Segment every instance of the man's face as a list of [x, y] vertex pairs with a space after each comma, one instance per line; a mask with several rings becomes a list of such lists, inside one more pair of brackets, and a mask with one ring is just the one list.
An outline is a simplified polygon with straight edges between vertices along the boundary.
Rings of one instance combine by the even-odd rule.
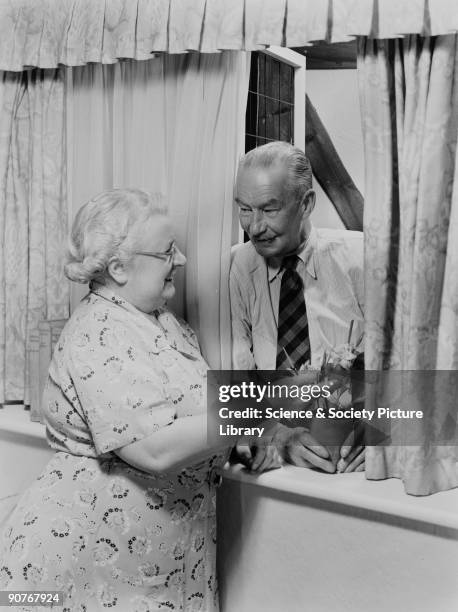
[[243, 168], [238, 172], [235, 194], [235, 200], [239, 208], [239, 217], [242, 228], [248, 235], [257, 252], [265, 258], [282, 257], [296, 250], [305, 238], [303, 224], [304, 206], [297, 202], [289, 200], [285, 189], [286, 171], [282, 165], [278, 164], [268, 168]]

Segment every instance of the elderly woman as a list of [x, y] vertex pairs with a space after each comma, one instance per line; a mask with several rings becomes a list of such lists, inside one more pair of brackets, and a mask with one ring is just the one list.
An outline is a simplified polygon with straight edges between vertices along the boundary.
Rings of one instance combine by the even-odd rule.
[[43, 472], [22, 498], [7, 525], [3, 540], [0, 582], [2, 589], [65, 591], [64, 612], [91, 612], [108, 609], [136, 612], [159, 610], [217, 610], [215, 571], [215, 509], [214, 488], [228, 449], [207, 448], [205, 402], [207, 365], [202, 358], [194, 333], [164, 306], [174, 294], [174, 272], [187, 261], [175, 243], [173, 231], [159, 197], [134, 189], [107, 191], [87, 203], [77, 215], [72, 229], [66, 275], [72, 280], [90, 284], [90, 290], [68, 322], [55, 349], [44, 398], [48, 442], [57, 452]]

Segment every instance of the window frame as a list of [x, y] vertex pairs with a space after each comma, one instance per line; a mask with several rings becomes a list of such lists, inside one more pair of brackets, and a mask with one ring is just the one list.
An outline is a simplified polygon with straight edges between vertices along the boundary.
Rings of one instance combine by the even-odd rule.
[[[306, 92], [306, 57], [290, 49], [276, 46], [271, 46], [261, 52], [279, 61], [287, 64], [295, 68], [294, 75], [294, 145], [304, 150], [305, 148], [305, 114]], [[298, 111], [302, 108], [302, 112]]]

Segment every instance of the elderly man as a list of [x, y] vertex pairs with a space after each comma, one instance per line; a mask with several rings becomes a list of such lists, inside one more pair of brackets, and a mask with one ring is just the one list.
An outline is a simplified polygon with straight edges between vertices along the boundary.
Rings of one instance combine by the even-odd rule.
[[[235, 201], [238, 207], [241, 226], [251, 240], [235, 249], [230, 274], [230, 287], [233, 345], [233, 368], [238, 369], [299, 369], [306, 363], [319, 367], [325, 353], [348, 341], [349, 329], [352, 320], [352, 340], [360, 339], [363, 331], [363, 233], [344, 230], [315, 229], [309, 219], [315, 203], [310, 162], [302, 151], [285, 142], [273, 142], [248, 152], [240, 161], [235, 192]], [[286, 449], [286, 460], [296, 465], [315, 467], [331, 472], [336, 471], [327, 451], [314, 439], [305, 427], [287, 430], [283, 428], [276, 441]], [[363, 455], [360, 448], [345, 446], [341, 451], [344, 470], [362, 469]]]

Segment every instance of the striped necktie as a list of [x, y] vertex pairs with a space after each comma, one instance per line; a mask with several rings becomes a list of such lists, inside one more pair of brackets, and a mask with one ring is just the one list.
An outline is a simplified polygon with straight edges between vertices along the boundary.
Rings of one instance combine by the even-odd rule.
[[276, 369], [287, 369], [293, 366], [296, 370], [310, 358], [310, 345], [308, 329], [308, 325], [302, 280], [295, 268], [299, 260], [296, 254], [283, 259], [282, 266], [284, 270], [281, 282], [278, 321], [277, 350]]

